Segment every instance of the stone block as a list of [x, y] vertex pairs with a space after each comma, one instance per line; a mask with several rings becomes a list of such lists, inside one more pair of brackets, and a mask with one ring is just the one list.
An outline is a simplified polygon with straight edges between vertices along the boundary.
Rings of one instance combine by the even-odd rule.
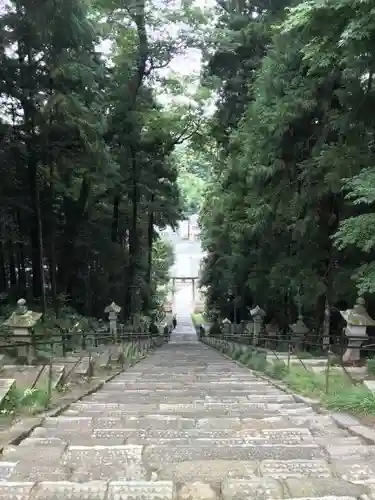
[[[52, 388], [55, 389], [60, 385], [63, 380], [65, 369], [65, 365], [61, 364], [54, 364], [52, 367]], [[38, 388], [46, 390], [48, 384], [49, 374], [49, 369], [50, 369], [49, 365], [45, 365], [43, 368], [35, 385]]]
[[219, 445], [213, 447], [209, 445], [183, 445], [153, 445], [147, 446], [143, 454], [145, 462], [151, 466], [157, 467], [165, 463], [176, 463], [184, 461], [197, 460], [203, 459], [206, 460], [245, 460], [243, 461], [274, 459], [289, 461], [293, 459], [310, 460], [324, 457], [323, 451], [316, 445], [235, 445]]
[[44, 462], [38, 463], [38, 461], [34, 459], [34, 463], [27, 461], [20, 461], [14, 469], [9, 480], [18, 482], [19, 481], [33, 482], [46, 481], [64, 481], [68, 480], [70, 474], [70, 470], [58, 464], [52, 465], [48, 465]]
[[370, 463], [365, 461], [361, 461], [355, 460], [356, 461], [347, 460], [340, 459], [332, 461], [332, 469], [337, 477], [341, 477], [343, 480], [352, 482], [353, 483], [360, 483], [373, 482], [373, 478], [375, 477], [375, 463]]
[[107, 484], [105, 481], [95, 481], [84, 483], [74, 483], [66, 481], [62, 481], [58, 482], [40, 482], [34, 490], [32, 500], [106, 500]]
[[350, 431], [372, 445], [375, 445], [375, 430], [372, 428], [368, 427], [364, 425], [358, 425], [360, 426], [356, 426], [350, 427]]
[[43, 366], [14, 365], [4, 365], [1, 369], [1, 376], [4, 378], [15, 379], [15, 383], [16, 387], [22, 390], [29, 388], [33, 388], [43, 369]]
[[142, 462], [142, 446], [133, 445], [103, 446], [70, 446], [66, 452], [63, 459], [63, 464], [73, 470], [72, 480], [82, 482], [94, 480], [103, 480], [109, 477], [115, 480], [143, 480], [148, 476]]
[[250, 499], [255, 500], [271, 500], [282, 499], [284, 495], [282, 484], [277, 480], [270, 478], [255, 478], [248, 480], [241, 480], [229, 479], [223, 482], [221, 489], [222, 500], [246, 500]]
[[217, 495], [213, 488], [209, 484], [197, 481], [189, 483], [183, 485], [179, 491], [178, 500], [217, 500]]
[[174, 500], [174, 487], [172, 482], [168, 481], [149, 482], [147, 481], [118, 481], [114, 482], [110, 482], [108, 489], [107, 498], [109, 500]]
[[144, 417], [128, 416], [125, 420], [126, 427], [131, 428], [137, 428], [144, 429], [146, 428], [171, 430], [188, 429], [194, 428], [196, 424], [195, 419], [191, 418], [185, 418], [178, 416], [160, 415], [152, 414]]
[[0, 462], [0, 483], [8, 480], [11, 476], [14, 470], [17, 465], [17, 462], [9, 462], [3, 461], [5, 462]]
[[65, 416], [51, 417], [47, 417], [44, 421], [43, 426], [49, 428], [58, 428], [62, 429], [63, 428], [75, 430], [79, 432], [81, 428], [85, 429], [92, 426], [92, 417], [71, 417], [64, 415]]
[[341, 459], [345, 456], [345, 460], [358, 461], [363, 461], [368, 460], [375, 463], [375, 446], [363, 445], [358, 446], [356, 445], [346, 445], [343, 443], [339, 445], [335, 445], [327, 444], [326, 449], [328, 454], [331, 458], [336, 460]]
[[368, 489], [363, 485], [358, 485], [350, 482], [335, 478], [321, 478], [305, 477], [301, 479], [295, 478], [288, 478], [285, 480], [285, 484], [289, 493], [290, 497], [294, 498], [309, 497], [316, 497], [335, 496], [339, 497], [348, 496], [357, 498], [366, 493]]
[[357, 419], [350, 415], [345, 413], [338, 412], [334, 412], [330, 414], [330, 415], [333, 420], [335, 424], [342, 428], [348, 428], [348, 427], [360, 425], [360, 423]]
[[0, 500], [29, 500], [30, 495], [32, 490], [34, 486], [34, 482], [0, 482]]
[[15, 385], [15, 380], [14, 378], [10, 378], [8, 379], [0, 379], [0, 405], [9, 392]]
[[196, 427], [200, 429], [241, 429], [241, 420], [238, 418], [228, 418], [224, 417], [222, 418], [214, 418], [198, 419], [196, 423]]
[[196, 460], [186, 462], [163, 465], [158, 469], [158, 478], [162, 480], [168, 479], [180, 483], [184, 483], [189, 482], [193, 479], [200, 482], [218, 485], [222, 481], [227, 478], [251, 479], [257, 471], [258, 465], [257, 461], [226, 460]]
[[319, 478], [330, 477], [332, 476], [332, 472], [328, 463], [326, 460], [312, 460], [294, 459], [292, 460], [264, 460], [260, 465], [260, 471], [262, 475], [279, 479], [291, 477], [303, 478], [306, 477], [315, 477]]

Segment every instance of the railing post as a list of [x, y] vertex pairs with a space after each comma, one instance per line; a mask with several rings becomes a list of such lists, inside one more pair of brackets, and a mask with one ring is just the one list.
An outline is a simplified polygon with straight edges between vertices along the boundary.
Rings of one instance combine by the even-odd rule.
[[49, 362], [48, 373], [47, 392], [47, 396], [46, 407], [48, 408], [51, 402], [52, 394], [53, 373], [53, 360], [54, 344], [55, 343], [51, 342], [50, 349], [51, 349], [50, 353]]
[[124, 369], [125, 365], [125, 351], [124, 340], [124, 336], [125, 335], [121, 334], [121, 355], [122, 369]]
[[64, 358], [66, 356], [67, 348], [67, 334], [65, 330], [65, 328], [62, 333], [62, 354]]
[[327, 395], [329, 391], [329, 377], [330, 371], [331, 357], [330, 359], [331, 352], [329, 348], [327, 350], [327, 361], [325, 377], [325, 391]]
[[89, 365], [88, 378], [90, 379], [93, 377], [94, 373], [94, 369], [92, 353], [92, 343], [90, 340], [89, 345], [88, 351]]

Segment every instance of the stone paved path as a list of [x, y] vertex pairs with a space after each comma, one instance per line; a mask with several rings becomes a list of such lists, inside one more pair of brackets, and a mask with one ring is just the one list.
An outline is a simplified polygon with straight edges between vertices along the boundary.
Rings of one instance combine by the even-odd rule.
[[307, 405], [295, 402], [293, 398], [260, 379], [252, 373], [221, 357], [219, 353], [193, 340], [190, 324], [182, 322], [171, 343], [109, 383], [100, 391], [75, 404], [61, 416], [48, 419], [18, 446], [5, 450], [0, 463], [0, 500], [219, 500], [271, 499], [339, 497], [343, 500], [358, 498], [365, 493], [373, 500], [371, 487], [375, 480], [375, 448], [365, 445], [336, 427], [328, 415], [318, 415]]

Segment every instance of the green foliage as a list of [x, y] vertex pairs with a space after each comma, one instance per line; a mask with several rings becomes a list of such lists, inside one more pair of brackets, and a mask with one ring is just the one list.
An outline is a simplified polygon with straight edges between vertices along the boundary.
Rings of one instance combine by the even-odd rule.
[[200, 210], [206, 185], [210, 170], [210, 157], [208, 152], [202, 149], [196, 150], [193, 144], [177, 147], [172, 158], [177, 167], [179, 172], [178, 182], [181, 192], [182, 198], [184, 205], [184, 210], [185, 216], [191, 215], [196, 213]]
[[209, 307], [219, 309], [223, 317], [234, 316], [233, 296], [238, 298], [236, 311], [244, 320], [248, 315], [248, 308], [259, 302], [285, 329], [297, 313], [297, 296], [312, 329], [322, 332], [325, 304], [333, 305], [345, 302], [351, 307], [356, 293], [375, 293], [374, 187], [375, 119], [371, 111], [375, 98], [373, 59], [374, 55], [375, 17], [371, 2], [348, 1], [270, 2], [265, 8], [261, 0], [251, 4], [227, 8], [219, 18], [214, 33], [213, 49], [208, 53], [204, 84], [211, 84], [218, 93], [217, 110], [211, 121], [211, 133], [215, 141], [216, 153], [201, 210], [202, 240], [206, 253], [202, 279]]
[[48, 395], [46, 391], [39, 389], [22, 389], [13, 387], [8, 393], [3, 400], [0, 409], [0, 414], [4, 416], [9, 415], [13, 415], [21, 411], [35, 414], [45, 409], [48, 402]]
[[286, 375], [288, 371], [286, 364], [282, 361], [281, 360], [277, 360], [272, 363], [270, 363], [267, 365], [265, 370], [266, 374], [273, 378], [280, 380], [282, 380]]
[[375, 359], [373, 358], [371, 358], [367, 360], [367, 366], [368, 374], [372, 376], [373, 378], [375, 375]]
[[[329, 374], [328, 389], [327, 393], [326, 374], [318, 374], [307, 370], [301, 366], [292, 365], [288, 368], [284, 361], [278, 360], [268, 364], [266, 358], [266, 353], [260, 349], [249, 348], [239, 356], [240, 348], [235, 346], [229, 355], [251, 369], [261, 372], [274, 379], [282, 381], [295, 392], [307, 396], [320, 400], [323, 405], [332, 410], [349, 412], [360, 415], [375, 415], [375, 395], [362, 384], [353, 384], [346, 375], [331, 371]], [[370, 363], [369, 371], [373, 370]]]
[[[159, 308], [164, 296], [159, 287], [167, 283], [168, 266], [172, 263], [171, 251], [158, 241], [156, 227], [175, 226], [181, 218], [185, 195], [181, 197], [176, 164], [172, 155], [175, 147], [198, 132], [202, 111], [202, 93], [197, 94], [196, 106], [191, 106], [190, 96], [185, 103], [161, 103], [160, 88], [166, 97], [187, 92], [184, 83], [178, 92], [175, 86], [177, 78], [162, 77], [158, 70], [167, 66], [172, 58], [187, 47], [198, 47], [210, 18], [198, 8], [188, 4], [177, 10], [162, 2], [156, 9], [148, 2], [129, 3], [116, 0], [97, 0], [93, 2], [53, 0], [31, 2], [10, 0], [0, 14], [1, 64], [0, 95], [3, 106], [0, 121], [0, 160], [2, 179], [0, 190], [0, 290], [10, 302], [23, 295], [29, 304], [49, 314], [50, 306], [60, 318], [67, 304], [82, 315], [99, 317], [111, 300], [121, 305], [124, 320]], [[106, 55], [98, 52], [101, 42], [111, 43], [111, 50]], [[46, 317], [45, 329], [52, 327], [53, 318]]]

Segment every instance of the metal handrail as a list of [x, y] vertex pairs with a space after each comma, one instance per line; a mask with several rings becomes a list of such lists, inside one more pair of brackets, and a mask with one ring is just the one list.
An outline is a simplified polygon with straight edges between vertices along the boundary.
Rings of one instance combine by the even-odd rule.
[[[322, 339], [320, 335], [310, 336], [307, 345], [310, 349], [316, 349], [319, 353], [319, 358], [326, 358], [325, 372], [326, 378], [326, 390], [328, 393], [329, 387], [329, 377], [330, 369], [332, 365], [331, 360], [332, 355], [338, 356], [338, 364], [352, 385], [357, 385], [359, 382], [351, 376], [347, 368], [342, 361], [343, 348], [346, 347], [347, 338], [340, 336], [341, 342], [330, 345], [326, 347], [322, 345]], [[249, 347], [257, 350], [263, 352], [271, 353], [275, 355], [276, 359], [280, 360], [279, 356], [282, 351], [277, 351], [277, 348], [266, 348], [261, 344], [265, 344], [270, 340], [269, 336], [261, 336], [257, 337], [257, 345], [252, 345], [252, 335], [237, 334], [217, 334], [215, 335], [207, 335], [203, 340], [215, 339], [215, 342], [220, 342], [216, 346], [219, 350], [223, 344], [227, 342], [231, 342], [240, 345], [249, 345]], [[281, 338], [276, 338], [272, 337], [273, 342], [284, 347], [287, 343], [287, 351], [285, 352], [286, 356], [285, 361], [289, 370], [292, 355], [296, 358], [306, 371], [309, 371], [307, 367], [307, 363], [303, 361], [300, 351], [292, 340], [290, 335], [285, 335]], [[375, 343], [363, 344], [360, 349], [375, 352]], [[334, 348], [340, 347], [340, 353], [331, 350], [332, 346]], [[313, 358], [313, 353], [310, 357]]]
[[[105, 333], [98, 335], [98, 332], [63, 332], [65, 333], [42, 335], [37, 335], [33, 334], [27, 335], [17, 335], [17, 340], [15, 340], [13, 336], [12, 339], [1, 339], [0, 342], [0, 349], [4, 349], [16, 347], [23, 347], [28, 346], [33, 347], [36, 345], [46, 345], [57, 344], [62, 345], [71, 342], [71, 339], [76, 337], [80, 339], [90, 337], [90, 340], [96, 341], [105, 340], [113, 341], [113, 343], [119, 343], [124, 340], [133, 341], [138, 341], [161, 337], [164, 335], [162, 334], [136, 333], [118, 333], [115, 339], [113, 334], [109, 333]], [[66, 339], [67, 336], [69, 340]]]

